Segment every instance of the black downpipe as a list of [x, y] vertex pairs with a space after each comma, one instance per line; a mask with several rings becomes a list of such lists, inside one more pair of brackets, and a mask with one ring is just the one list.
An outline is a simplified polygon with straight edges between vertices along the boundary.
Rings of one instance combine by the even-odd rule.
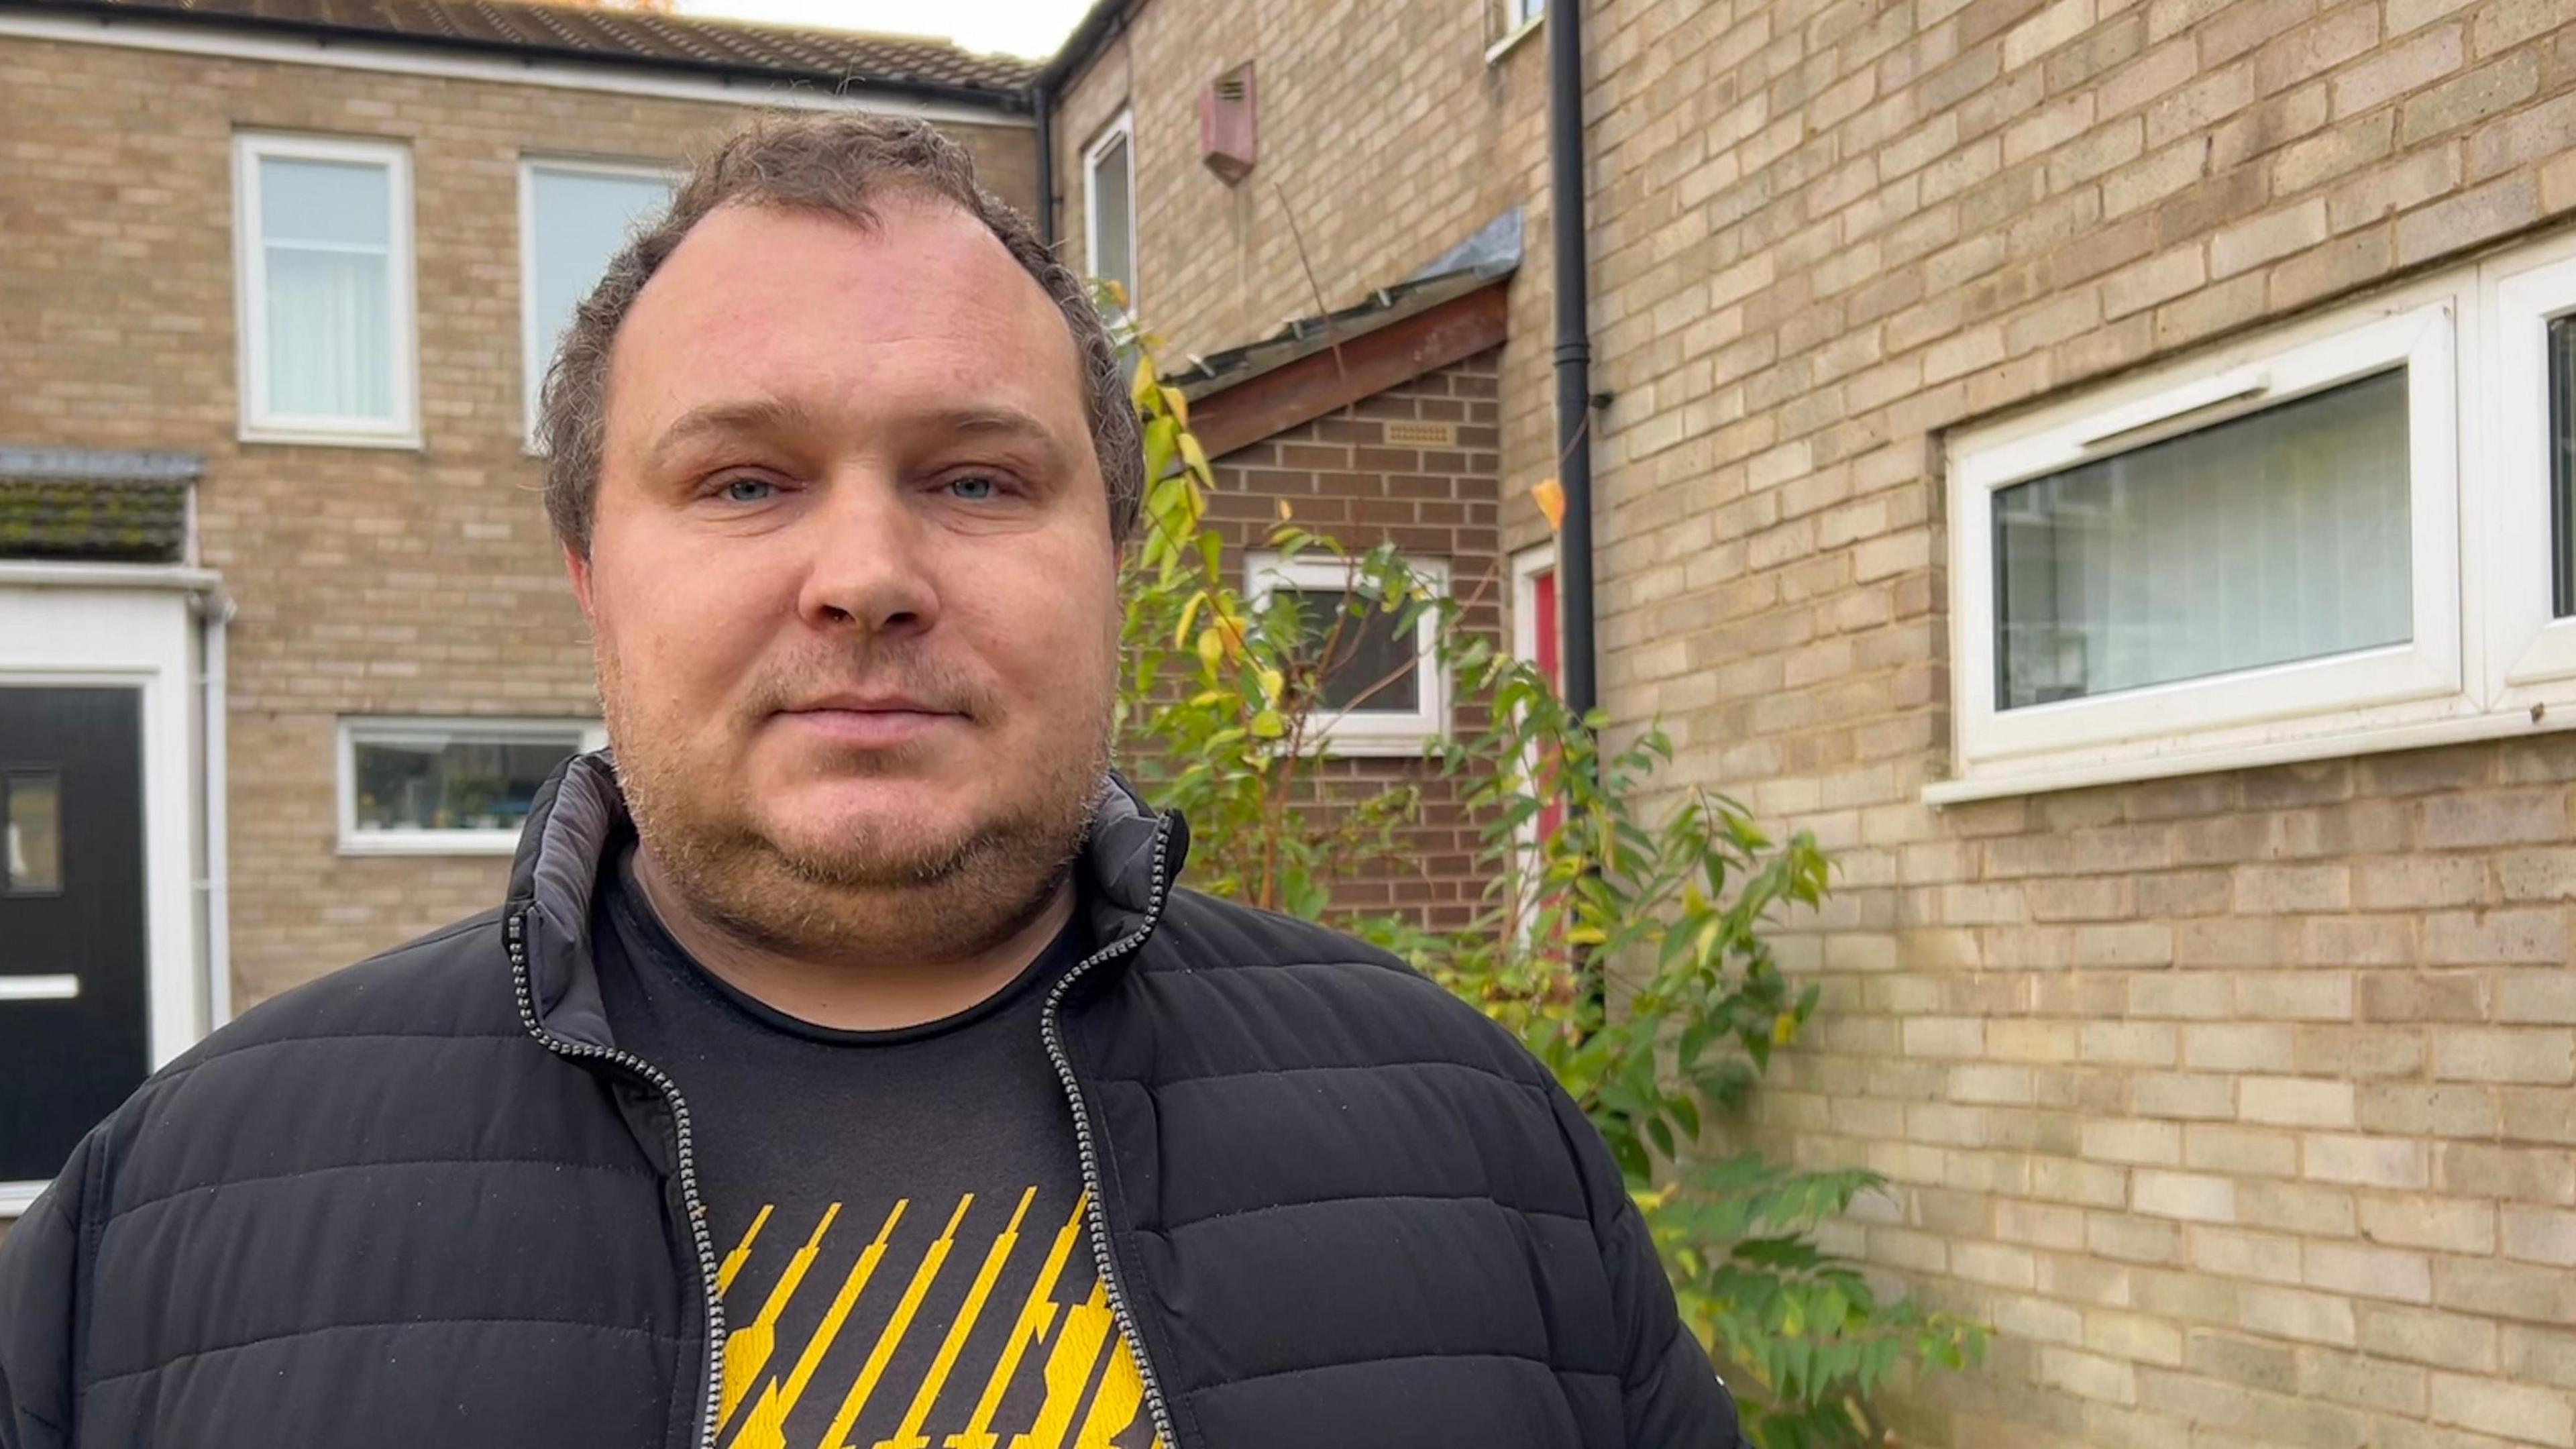
[[1553, 0], [1546, 12], [1550, 109], [1551, 220], [1555, 275], [1555, 347], [1558, 471], [1564, 506], [1557, 562], [1564, 698], [1579, 717], [1597, 706], [1593, 561], [1590, 348], [1588, 337], [1588, 261], [1585, 224], [1585, 175], [1580, 0]]
[[1037, 146], [1036, 181], [1039, 237], [1050, 253], [1056, 242], [1056, 209], [1053, 179], [1053, 113], [1051, 87], [1048, 78], [1042, 75], [1031, 91]]

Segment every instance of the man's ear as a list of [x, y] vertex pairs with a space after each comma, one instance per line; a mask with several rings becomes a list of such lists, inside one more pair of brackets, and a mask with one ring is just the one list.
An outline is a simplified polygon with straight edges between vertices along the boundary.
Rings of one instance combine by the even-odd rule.
[[585, 552], [567, 541], [562, 547], [565, 566], [578, 602], [586, 618], [595, 622], [591, 561]]

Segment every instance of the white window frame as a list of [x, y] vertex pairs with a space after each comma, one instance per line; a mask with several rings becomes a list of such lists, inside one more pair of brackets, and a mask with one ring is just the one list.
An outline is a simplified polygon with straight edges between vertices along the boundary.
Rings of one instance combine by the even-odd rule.
[[671, 167], [647, 162], [616, 162], [530, 153], [520, 157], [518, 219], [520, 263], [521, 321], [525, 447], [530, 457], [543, 455], [537, 429], [542, 386], [549, 357], [542, 352], [536, 292], [536, 193], [538, 173], [658, 180], [676, 189], [683, 175]]
[[507, 743], [550, 743], [570, 739], [579, 753], [600, 749], [607, 743], [604, 726], [597, 721], [572, 718], [527, 718], [349, 715], [337, 721], [337, 795], [338, 851], [345, 855], [507, 855], [515, 852], [521, 828], [359, 830], [356, 823], [354, 753], [360, 741], [396, 739], [423, 733], [464, 734]]
[[[1448, 733], [1450, 693], [1446, 672], [1436, 661], [1436, 616], [1427, 609], [1417, 621], [1417, 707], [1405, 712], [1372, 709], [1328, 711], [1319, 705], [1309, 719], [1305, 742], [1310, 748], [1328, 746], [1333, 753], [1346, 757], [1394, 758], [1420, 755], [1426, 743]], [[1286, 557], [1275, 551], [1254, 551], [1246, 559], [1246, 603], [1255, 610], [1266, 609], [1274, 590], [1282, 585], [1302, 591], [1338, 595], [1352, 586], [1354, 563], [1327, 555]], [[1423, 586], [1439, 597], [1448, 595], [1450, 574], [1446, 561], [1407, 559], [1407, 567]]]
[[[417, 371], [417, 326], [411, 171], [408, 147], [399, 142], [242, 131], [234, 139], [235, 260], [241, 441], [409, 448], [421, 447]], [[389, 339], [394, 418], [383, 420], [275, 413], [268, 406], [265, 251], [260, 228], [260, 162], [268, 157], [382, 166], [388, 169]]]
[[[1558, 571], [1558, 551], [1553, 540], [1515, 552], [1510, 558], [1512, 655], [1537, 670], [1541, 661], [1536, 581], [1543, 575], [1555, 575], [1558, 581], [1557, 612], [1560, 633], [1558, 659], [1560, 675], [1563, 663], [1562, 619], [1563, 609], [1562, 575]], [[1541, 845], [1540, 829], [1543, 812], [1533, 814], [1516, 828], [1515, 835], [1525, 875], [1534, 876], [1538, 868]], [[1520, 764], [1528, 779], [1537, 780], [1537, 760], [1525, 755]], [[1534, 923], [1525, 915], [1520, 922], [1524, 942]]]
[[[1513, 652], [1515, 657], [1536, 666], [1540, 658], [1536, 613], [1536, 585], [1539, 575], [1555, 573], [1557, 566], [1557, 549], [1552, 541], [1524, 549], [1513, 554], [1510, 562], [1513, 610]], [[1563, 609], [1560, 578], [1559, 617], [1561, 622]], [[1560, 639], [1560, 667], [1562, 662], [1562, 643]]]
[[[2357, 741], [2392, 728], [2443, 724], [2477, 712], [2464, 692], [2458, 337], [2470, 276], [2461, 273], [2401, 291], [2006, 423], [1961, 433], [1950, 447], [1955, 776], [1924, 791], [1933, 803], [2354, 751]], [[1997, 709], [1992, 526], [1995, 495], [2002, 489], [2380, 372], [2400, 362], [2409, 369], [2410, 638], [2406, 643], [2009, 710]]]
[[1496, 15], [1499, 33], [1485, 51], [1488, 64], [1496, 62], [1544, 25], [1547, 0], [1493, 0], [1494, 9], [1490, 13]]
[[2576, 618], [2554, 618], [2546, 335], [2551, 320], [2576, 314], [2576, 233], [2567, 233], [2513, 253], [2482, 269], [2482, 296], [2494, 321], [2486, 356], [2492, 364], [2472, 393], [2490, 409], [2487, 417], [2473, 417], [2473, 435], [2486, 446], [2470, 475], [2493, 484], [2482, 511], [2490, 523], [2486, 543], [2496, 592], [2490, 612], [2488, 689], [2494, 709], [2528, 713], [2537, 707], [2544, 721], [2552, 706], [2576, 704]]
[[1098, 278], [1099, 250], [1100, 190], [1096, 183], [1100, 161], [1115, 141], [1125, 140], [1128, 249], [1131, 276], [1122, 282], [1126, 292], [1126, 310], [1132, 315], [1137, 306], [1141, 275], [1137, 196], [1135, 187], [1136, 157], [1132, 109], [1123, 109], [1086, 146], [1083, 153], [1085, 236], [1084, 262], [1087, 274]]

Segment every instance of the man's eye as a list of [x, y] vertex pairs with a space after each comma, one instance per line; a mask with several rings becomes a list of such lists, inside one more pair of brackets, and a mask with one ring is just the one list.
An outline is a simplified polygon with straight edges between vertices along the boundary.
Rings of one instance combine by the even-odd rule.
[[727, 502], [748, 504], [765, 501], [775, 493], [775, 485], [763, 479], [745, 476], [729, 480], [719, 487], [717, 495]]
[[946, 486], [953, 496], [965, 501], [977, 502], [989, 500], [999, 495], [1001, 485], [990, 476], [968, 475], [950, 480]]

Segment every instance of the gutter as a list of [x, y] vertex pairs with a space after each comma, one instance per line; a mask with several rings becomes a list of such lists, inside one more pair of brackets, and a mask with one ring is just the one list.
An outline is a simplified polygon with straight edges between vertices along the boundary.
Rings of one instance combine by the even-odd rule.
[[1038, 71], [1024, 97], [1026, 107], [1036, 118], [1038, 153], [1039, 230], [1042, 242], [1052, 251], [1058, 242], [1057, 209], [1054, 181], [1054, 142], [1053, 101], [1075, 72], [1086, 66], [1108, 39], [1123, 29], [1130, 6], [1142, 0], [1096, 0], [1056, 52]]
[[1558, 477], [1564, 495], [1558, 554], [1560, 624], [1564, 701], [1580, 718], [1598, 703], [1594, 571], [1590, 361], [1581, 34], [1581, 0], [1549, 5], [1543, 23], [1547, 31], [1550, 112], [1551, 231], [1554, 254], [1555, 349]]
[[1034, 117], [1037, 152], [1035, 178], [1040, 242], [1051, 255], [1057, 244], [1056, 202], [1054, 178], [1054, 137], [1052, 91], [1038, 84], [1030, 92]]
[[292, 36], [326, 45], [335, 42], [452, 51], [521, 61], [577, 64], [606, 71], [666, 72], [703, 78], [781, 85], [802, 84], [829, 87], [836, 93], [859, 90], [1024, 115], [1030, 104], [1029, 92], [817, 71], [791, 71], [717, 60], [603, 54], [575, 47], [462, 36], [437, 36], [362, 29], [308, 20], [188, 9], [144, 10], [103, 0], [0, 0], [0, 10], [96, 19], [103, 27], [148, 23]]

